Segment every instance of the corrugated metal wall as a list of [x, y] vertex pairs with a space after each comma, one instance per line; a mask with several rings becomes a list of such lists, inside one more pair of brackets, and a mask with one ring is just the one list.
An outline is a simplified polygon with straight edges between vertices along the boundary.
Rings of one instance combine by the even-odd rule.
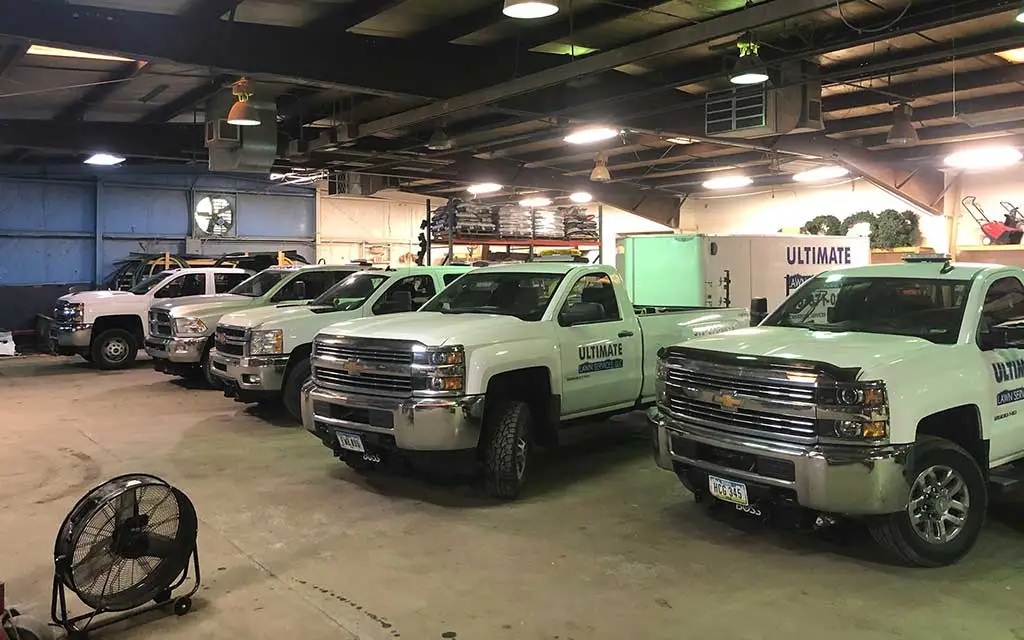
[[[0, 288], [95, 283], [113, 270], [115, 262], [135, 251], [184, 253], [191, 227], [192, 201], [205, 194], [227, 194], [235, 201], [235, 226], [233, 238], [203, 238], [201, 255], [216, 255], [236, 251], [297, 250], [309, 260], [315, 261], [315, 190], [302, 188], [285, 188], [248, 177], [220, 176], [198, 171], [194, 173], [123, 169], [95, 172], [75, 168], [61, 169], [19, 169], [0, 172]], [[0, 327], [23, 328], [39, 310], [11, 309], [9, 304], [0, 309]]]

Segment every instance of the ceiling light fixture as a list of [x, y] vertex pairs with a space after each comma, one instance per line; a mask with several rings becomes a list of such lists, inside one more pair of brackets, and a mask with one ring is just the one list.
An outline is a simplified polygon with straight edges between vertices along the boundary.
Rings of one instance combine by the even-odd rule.
[[759, 56], [759, 46], [752, 35], [748, 33], [738, 41], [736, 46], [739, 50], [739, 57], [729, 78], [730, 82], [737, 85], [750, 85], [763, 83], [769, 80], [765, 65]]
[[726, 176], [710, 179], [704, 182], [702, 186], [707, 189], [714, 190], [734, 189], [751, 185], [754, 181], [747, 176], [737, 175]]
[[609, 182], [611, 178], [610, 172], [607, 166], [607, 159], [603, 153], [597, 153], [595, 156], [595, 165], [590, 175], [590, 180], [596, 182]]
[[1015, 21], [1020, 23], [1024, 23], [1024, 5], [1022, 5], [1018, 12], [1018, 13], [1015, 18]]
[[676, 145], [687, 145], [692, 144], [696, 141], [692, 139], [684, 137], [673, 137], [666, 140], [669, 143]]
[[252, 95], [251, 87], [247, 78], [243, 77], [237, 81], [232, 86], [232, 93], [237, 100], [228, 113], [227, 122], [230, 124], [240, 126], [257, 126], [262, 124], [257, 110], [249, 101]]
[[447, 134], [444, 128], [437, 128], [434, 132], [426, 144], [426, 148], [433, 151], [446, 151], [452, 149], [454, 142]]
[[495, 183], [478, 183], [468, 186], [467, 191], [471, 194], [476, 195], [480, 195], [494, 193], [500, 191], [503, 187], [502, 185]]
[[572, 202], [579, 204], [589, 203], [593, 200], [593, 196], [589, 192], [583, 191], [579, 191], [577, 192], [573, 192], [569, 197]]
[[126, 160], [125, 157], [109, 153], [102, 152], [100, 153], [95, 153], [85, 160], [84, 161], [85, 164], [100, 166], [114, 166], [120, 164]]
[[919, 137], [912, 123], [913, 108], [904, 102], [894, 107], [893, 114], [893, 124], [887, 136], [886, 141], [887, 144], [903, 145], [919, 143]]
[[124, 62], [135, 62], [132, 59], [114, 55], [94, 53], [33, 44], [26, 51], [27, 55], [47, 56], [69, 58]]
[[1000, 168], [1016, 164], [1024, 157], [1017, 148], [1006, 146], [990, 146], [964, 150], [951, 154], [944, 159], [944, 164], [950, 167], [971, 170]]
[[1024, 48], [1017, 48], [998, 52], [995, 55], [1011, 63], [1020, 63], [1024, 62]]
[[597, 126], [595, 127], [588, 127], [575, 130], [564, 137], [563, 141], [572, 144], [587, 144], [607, 140], [620, 135], [620, 129], [604, 126]]
[[507, 17], [519, 19], [535, 19], [547, 17], [556, 14], [559, 10], [558, 0], [504, 0], [503, 13]]
[[816, 168], [798, 173], [793, 175], [793, 180], [797, 182], [820, 182], [843, 177], [849, 174], [849, 170], [844, 167], [833, 165]]
[[530, 208], [547, 206], [552, 204], [552, 200], [546, 197], [540, 196], [523, 199], [519, 201], [519, 205], [523, 207], [528, 207]]

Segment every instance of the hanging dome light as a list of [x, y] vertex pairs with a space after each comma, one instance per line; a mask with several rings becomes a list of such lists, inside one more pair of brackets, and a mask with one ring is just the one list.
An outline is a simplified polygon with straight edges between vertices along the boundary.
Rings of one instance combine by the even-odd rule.
[[426, 148], [433, 151], [446, 151], [452, 149], [454, 142], [447, 134], [443, 128], [437, 128], [434, 132], [426, 144]]
[[570, 133], [563, 138], [564, 141], [571, 144], [587, 144], [607, 140], [620, 135], [621, 131], [616, 128], [604, 126], [597, 126], [578, 129]]
[[1010, 166], [1021, 161], [1023, 155], [1018, 149], [1008, 146], [985, 146], [956, 152], [947, 156], [944, 160], [944, 164], [950, 167], [969, 170], [994, 169]]
[[552, 204], [552, 200], [549, 198], [541, 196], [537, 196], [523, 199], [519, 201], [519, 206], [530, 208], [548, 206]]
[[503, 14], [508, 17], [519, 19], [535, 19], [547, 17], [556, 14], [559, 10], [558, 0], [504, 0]]
[[747, 34], [736, 43], [739, 50], [739, 57], [729, 78], [732, 84], [743, 85], [750, 85], [763, 83], [769, 80], [766, 67], [759, 55], [759, 46], [750, 34]]
[[887, 144], [903, 145], [919, 143], [919, 137], [912, 123], [912, 118], [913, 110], [911, 106], [905, 103], [901, 103], [894, 108], [893, 113], [893, 124], [887, 136], [886, 141]]
[[607, 182], [611, 180], [610, 172], [607, 166], [607, 160], [603, 153], [599, 153], [595, 155], [595, 165], [590, 176], [590, 180], [596, 182]]
[[570, 194], [570, 200], [575, 203], [580, 204], [588, 203], [593, 200], [593, 196], [589, 192], [583, 191], [578, 191]]
[[495, 183], [476, 183], [468, 187], [467, 190], [470, 194], [476, 195], [480, 195], [498, 192], [504, 187], [502, 185]]
[[249, 101], [252, 95], [251, 87], [247, 78], [243, 77], [232, 85], [232, 92], [237, 100], [229, 111], [227, 119], [228, 124], [239, 126], [257, 126], [261, 124], [261, 120], [258, 111]]

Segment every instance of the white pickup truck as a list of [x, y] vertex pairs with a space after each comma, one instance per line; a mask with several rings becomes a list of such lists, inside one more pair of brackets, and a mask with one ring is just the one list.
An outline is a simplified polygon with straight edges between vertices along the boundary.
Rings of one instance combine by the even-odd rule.
[[198, 374], [211, 386], [216, 386], [220, 380], [213, 375], [210, 356], [214, 343], [214, 333], [218, 322], [223, 315], [238, 310], [275, 305], [297, 306], [306, 304], [348, 276], [364, 268], [358, 265], [311, 265], [271, 267], [251, 277], [226, 293], [216, 295], [196, 296], [155, 303], [149, 310], [149, 334], [144, 346], [153, 359], [155, 370], [171, 375], [190, 377]]
[[79, 355], [101, 370], [125, 369], [133, 363], [149, 332], [147, 313], [150, 306], [156, 301], [202, 294], [212, 294], [226, 292], [251, 276], [253, 272], [234, 268], [190, 268], [164, 271], [144, 280], [128, 291], [85, 291], [65, 295], [56, 302], [50, 334], [51, 351], [59, 355]]
[[699, 335], [705, 335], [749, 324], [749, 313], [743, 309], [668, 308], [633, 308], [617, 271], [606, 266], [557, 263], [532, 263], [481, 268], [462, 276], [415, 313], [346, 321], [328, 327], [314, 340], [311, 379], [302, 390], [303, 425], [347, 463], [357, 469], [371, 467], [394, 455], [414, 464], [483, 471], [489, 491], [498, 498], [515, 499], [524, 484], [532, 445], [556, 445], [562, 431], [583, 418], [598, 418], [647, 406], [655, 400], [654, 372], [659, 348]]
[[956, 562], [973, 547], [985, 519], [990, 487], [1014, 481], [1009, 464], [1024, 457], [1024, 270], [996, 265], [954, 264], [937, 255], [905, 263], [833, 270], [807, 281], [760, 325], [665, 348], [659, 364], [659, 402], [655, 412], [658, 465], [675, 473], [699, 500], [731, 503], [746, 513], [765, 515], [783, 510], [827, 522], [838, 516], [864, 517], [876, 541], [904, 563], [935, 567]]
[[310, 376], [310, 356], [313, 339], [320, 330], [333, 323], [354, 318], [370, 317], [414, 311], [471, 268], [456, 266], [426, 266], [354, 273], [327, 291], [308, 305], [297, 307], [264, 307], [227, 314], [220, 319], [215, 336], [215, 348], [211, 355], [212, 373], [223, 380], [226, 395], [242, 402], [283, 401], [288, 413], [300, 420], [300, 389]]

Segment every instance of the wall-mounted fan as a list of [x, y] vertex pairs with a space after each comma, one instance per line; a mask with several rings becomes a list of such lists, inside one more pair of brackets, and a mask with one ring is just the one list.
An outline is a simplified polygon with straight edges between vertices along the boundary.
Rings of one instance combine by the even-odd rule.
[[[183, 615], [191, 611], [191, 596], [198, 590], [200, 578], [196, 541], [198, 520], [194, 507], [185, 494], [158, 477], [145, 474], [130, 474], [114, 478], [91, 490], [75, 505], [60, 528], [54, 549], [55, 569], [51, 614], [54, 621], [66, 630], [70, 638], [85, 638], [90, 631], [171, 603], [176, 614]], [[65, 590], [73, 592], [92, 611], [69, 618]], [[187, 594], [172, 598], [173, 592], [189, 578], [190, 562], [194, 571], [191, 589]], [[98, 619], [100, 614], [118, 613]]]
[[235, 213], [233, 199], [227, 196], [210, 195], [200, 197], [196, 202], [193, 214], [193, 224], [197, 235], [220, 236], [230, 235], [234, 227]]

